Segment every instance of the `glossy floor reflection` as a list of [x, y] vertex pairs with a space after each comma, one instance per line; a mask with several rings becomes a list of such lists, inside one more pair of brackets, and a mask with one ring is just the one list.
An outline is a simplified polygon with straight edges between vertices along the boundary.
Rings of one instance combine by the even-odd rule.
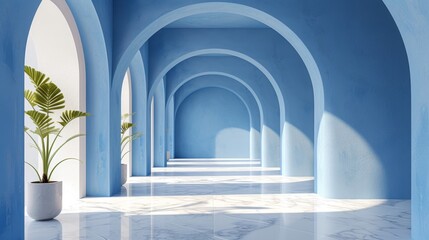
[[155, 169], [152, 177], [131, 178], [122, 190], [120, 195], [109, 198], [85, 198], [65, 208], [62, 214], [54, 221], [38, 222], [26, 218], [26, 239], [33, 239], [142, 239], [177, 240], [236, 239], [269, 240], [284, 239], [298, 240], [317, 239], [325, 240], [332, 239], [410, 239], [410, 201], [390, 200], [336, 200], [324, 199], [313, 193], [313, 178], [293, 178], [279, 176], [279, 169], [259, 168], [259, 161], [231, 160], [188, 160], [170, 160], [168, 168]]

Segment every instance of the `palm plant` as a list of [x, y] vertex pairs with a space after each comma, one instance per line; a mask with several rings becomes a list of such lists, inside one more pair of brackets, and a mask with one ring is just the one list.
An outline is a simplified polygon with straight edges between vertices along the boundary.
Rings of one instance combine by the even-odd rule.
[[121, 134], [121, 162], [125, 156], [129, 153], [129, 151], [125, 151], [126, 146], [132, 141], [142, 136], [142, 133], [135, 133], [131, 134], [131, 130], [134, 125], [133, 123], [126, 121], [129, 117], [133, 115], [134, 114], [124, 114], [123, 116], [122, 114]]
[[29, 137], [37, 150], [42, 162], [42, 170], [39, 172], [36, 167], [31, 164], [26, 162], [37, 174], [40, 183], [49, 183], [53, 173], [58, 166], [62, 163], [69, 160], [79, 160], [75, 158], [66, 158], [54, 164], [53, 160], [61, 148], [74, 139], [84, 136], [84, 134], [77, 134], [70, 137], [60, 144], [57, 141], [61, 136], [62, 131], [74, 120], [79, 118], [88, 116], [88, 113], [75, 110], [63, 110], [60, 116], [60, 121], [54, 121], [52, 115], [57, 111], [65, 108], [65, 99], [63, 94], [56, 84], [55, 84], [43, 73], [29, 66], [25, 66], [24, 71], [30, 79], [35, 89], [34, 91], [28, 90], [24, 90], [24, 96], [26, 100], [30, 105], [32, 109], [25, 112], [35, 125], [34, 129], [25, 128], [25, 132]]

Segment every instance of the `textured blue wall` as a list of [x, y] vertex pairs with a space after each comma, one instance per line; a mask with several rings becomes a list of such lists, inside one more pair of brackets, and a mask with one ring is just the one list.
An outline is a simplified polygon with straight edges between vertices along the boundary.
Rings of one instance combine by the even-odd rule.
[[190, 95], [196, 91], [203, 88], [212, 87], [217, 87], [225, 89], [230, 91], [239, 97], [240, 99], [245, 105], [250, 115], [250, 126], [258, 130], [259, 131], [261, 127], [261, 121], [260, 110], [257, 101], [248, 89], [243, 85], [239, 82], [234, 79], [225, 76], [217, 75], [204, 75], [192, 79], [188, 81], [178, 89], [176, 91], [174, 94], [175, 112], [176, 112], [184, 100]]
[[[112, 72], [112, 65], [113, 57], [112, 59], [113, 49], [113, 19], [114, 21], [113, 14], [113, 0], [91, 0], [93, 7], [93, 16], [97, 16], [97, 20], [93, 19], [91, 21], [98, 24], [102, 32], [102, 36], [104, 36], [104, 43], [101, 45], [106, 48], [106, 53], [108, 61], [109, 71], [110, 76]], [[83, 12], [84, 5], [79, 6], [82, 9], [76, 9], [74, 14]], [[75, 5], [71, 2], [82, 2], [82, 0], [68, 0], [68, 5]], [[78, 17], [82, 19], [80, 20], [85, 20], [85, 17]], [[114, 79], [111, 76], [110, 80]], [[91, 7], [89, 5], [84, 7]]]
[[250, 149], [249, 148], [249, 132], [250, 128], [249, 115], [244, 104], [236, 95], [225, 89], [211, 87], [197, 91], [184, 100], [180, 106], [176, 114], [175, 139], [175, 156], [178, 158], [249, 158]]

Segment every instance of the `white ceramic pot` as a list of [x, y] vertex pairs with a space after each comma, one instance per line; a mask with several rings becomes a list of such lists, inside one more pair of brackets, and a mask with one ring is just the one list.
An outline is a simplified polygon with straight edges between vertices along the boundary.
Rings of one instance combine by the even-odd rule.
[[127, 164], [121, 164], [121, 185], [124, 185], [127, 181], [127, 176], [128, 178], [127, 172], [128, 168]]
[[26, 200], [27, 214], [35, 220], [41, 221], [46, 220], [50, 220], [56, 217], [61, 213], [62, 207], [62, 181], [57, 182], [43, 183], [27, 183], [26, 196]]

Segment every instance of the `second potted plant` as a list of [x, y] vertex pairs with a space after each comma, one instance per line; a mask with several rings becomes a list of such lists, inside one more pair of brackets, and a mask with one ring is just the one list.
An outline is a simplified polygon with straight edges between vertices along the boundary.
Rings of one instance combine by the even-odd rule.
[[123, 116], [122, 114], [121, 133], [121, 185], [123, 185], [126, 183], [128, 176], [128, 166], [126, 163], [122, 163], [122, 162], [124, 158], [130, 151], [126, 149], [126, 148], [129, 143], [142, 136], [142, 134], [137, 132], [138, 133], [131, 133], [132, 128], [135, 127], [133, 123], [126, 121], [133, 115], [131, 114], [124, 114]]

